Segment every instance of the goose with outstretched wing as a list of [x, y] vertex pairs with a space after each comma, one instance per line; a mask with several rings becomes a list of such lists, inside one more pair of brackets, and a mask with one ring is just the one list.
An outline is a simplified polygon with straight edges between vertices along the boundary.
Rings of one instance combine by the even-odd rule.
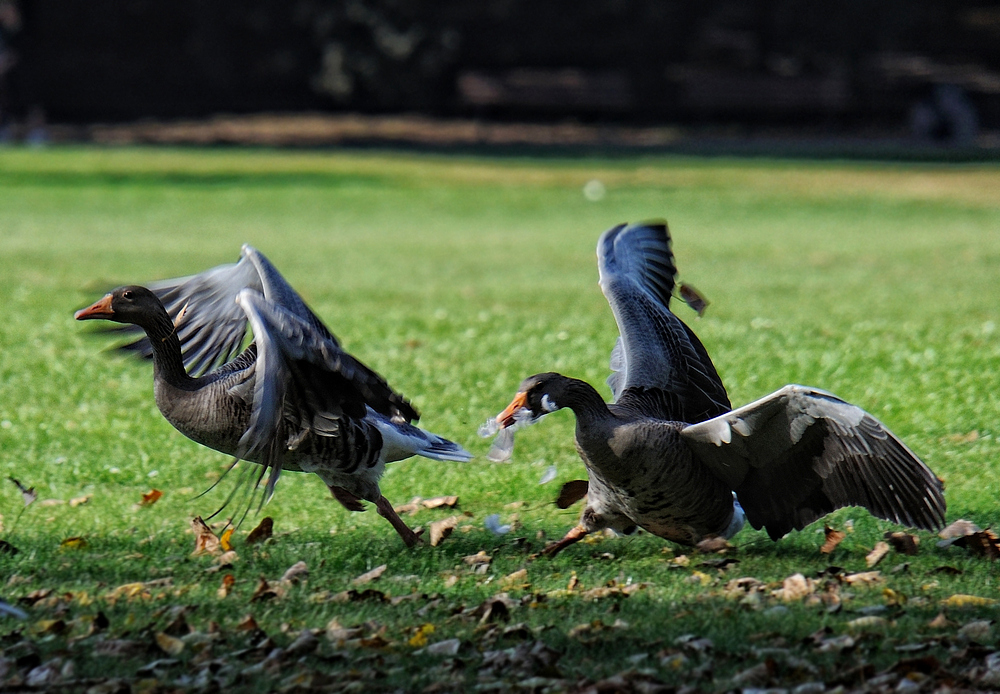
[[627, 534], [639, 527], [661, 537], [690, 546], [711, 536], [731, 537], [748, 521], [775, 540], [844, 506], [862, 506], [881, 519], [929, 530], [943, 526], [946, 511], [941, 482], [925, 464], [870, 414], [822, 390], [792, 385], [734, 411], [707, 351], [691, 329], [669, 310], [676, 272], [665, 222], [615, 226], [600, 237], [597, 250], [601, 286], [615, 317], [621, 335], [612, 353], [611, 405], [587, 382], [550, 372], [526, 378], [511, 404], [484, 428], [486, 434], [500, 429], [503, 453], [509, 453], [513, 441], [503, 434], [561, 408], [570, 408], [577, 418], [576, 444], [588, 471], [587, 502], [578, 525], [544, 551], [551, 556], [596, 530], [608, 528]]
[[[245, 244], [239, 262], [210, 269], [197, 275], [140, 286], [119, 287], [91, 306], [76, 313], [76, 319], [108, 319], [145, 332], [145, 336], [123, 347], [153, 359], [155, 400], [162, 414], [181, 433], [203, 445], [262, 466], [258, 483], [268, 474], [263, 501], [271, 497], [282, 470], [314, 472], [326, 483], [337, 500], [351, 511], [364, 510], [360, 500], [372, 501], [409, 547], [419, 540], [380, 492], [378, 482], [387, 463], [418, 455], [438, 460], [468, 461], [472, 456], [457, 444], [412, 425], [419, 413], [404, 397], [392, 389], [381, 376], [342, 349], [338, 341], [262, 253]], [[254, 340], [243, 349], [248, 325]]]

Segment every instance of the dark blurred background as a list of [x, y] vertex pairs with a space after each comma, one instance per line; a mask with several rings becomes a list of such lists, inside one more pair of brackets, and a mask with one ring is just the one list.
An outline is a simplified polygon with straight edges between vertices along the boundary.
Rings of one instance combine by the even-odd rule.
[[498, 121], [609, 123], [643, 126], [667, 123], [688, 127], [753, 127], [839, 134], [897, 134], [964, 145], [1000, 125], [1000, 3], [977, 0], [833, 0], [823, 3], [794, 0], [707, 0], [697, 3], [674, 0], [478, 0], [340, 0], [0, 0], [0, 69], [3, 82], [0, 104], [5, 122], [78, 124], [202, 118], [221, 113], [346, 112], [366, 114], [415, 113], [436, 117]]

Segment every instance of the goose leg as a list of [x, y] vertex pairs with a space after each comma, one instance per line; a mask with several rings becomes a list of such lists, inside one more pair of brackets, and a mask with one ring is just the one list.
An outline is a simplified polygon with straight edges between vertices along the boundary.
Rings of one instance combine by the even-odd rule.
[[378, 513], [390, 523], [403, 540], [407, 547], [412, 547], [420, 542], [420, 537], [402, 521], [387, 498], [381, 495], [375, 503]]
[[365, 510], [359, 498], [342, 487], [331, 485], [327, 485], [333, 496], [346, 510], [354, 512], [361, 512]]
[[540, 553], [540, 555], [552, 557], [567, 547], [583, 539], [590, 531], [582, 525], [577, 525], [568, 532], [561, 540], [548, 544]]

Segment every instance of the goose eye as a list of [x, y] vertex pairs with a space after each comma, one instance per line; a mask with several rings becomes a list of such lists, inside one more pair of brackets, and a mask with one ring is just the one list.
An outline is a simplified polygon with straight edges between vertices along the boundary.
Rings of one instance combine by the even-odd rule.
[[127, 290], [122, 293], [122, 298], [129, 300], [133, 299], [134, 295], [134, 294], [131, 290]]

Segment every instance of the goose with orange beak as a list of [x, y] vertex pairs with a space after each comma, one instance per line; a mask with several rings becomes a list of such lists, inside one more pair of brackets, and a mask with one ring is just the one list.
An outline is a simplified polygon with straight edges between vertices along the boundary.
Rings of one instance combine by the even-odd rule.
[[586, 503], [577, 526], [542, 552], [552, 556], [594, 531], [608, 528], [627, 534], [638, 528], [680, 544], [693, 545], [713, 535], [731, 539], [747, 522], [776, 540], [844, 506], [861, 506], [879, 518], [929, 531], [943, 527], [946, 508], [941, 481], [909, 448], [867, 412], [823, 390], [792, 384], [733, 411], [725, 388], [704, 346], [692, 330], [669, 310], [675, 286], [676, 268], [665, 221], [616, 226], [601, 236], [597, 247], [600, 283], [621, 332], [611, 356], [612, 374], [608, 380], [614, 399], [610, 405], [588, 382], [554, 373], [540, 373], [523, 381], [510, 405], [481, 429], [481, 435], [498, 434], [490, 458], [505, 459], [513, 450], [513, 431], [561, 408], [571, 408], [576, 418], [576, 447], [587, 468]]

